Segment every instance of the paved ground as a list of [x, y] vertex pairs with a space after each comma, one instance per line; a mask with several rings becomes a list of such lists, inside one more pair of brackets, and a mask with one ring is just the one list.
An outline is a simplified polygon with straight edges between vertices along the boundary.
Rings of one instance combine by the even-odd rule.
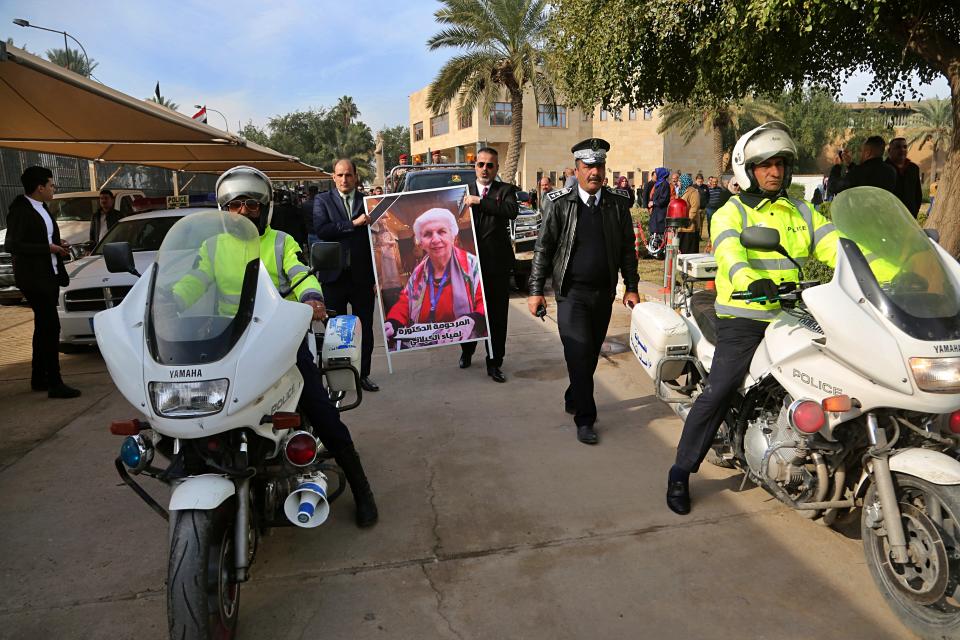
[[[242, 588], [241, 631], [245, 638], [561, 639], [590, 638], [819, 638], [886, 639], [910, 637], [888, 610], [869, 578], [859, 543], [787, 511], [758, 488], [739, 491], [740, 476], [708, 465], [693, 481], [695, 512], [686, 518], [671, 514], [663, 503], [664, 480], [679, 433], [679, 421], [652, 396], [651, 383], [629, 352], [603, 357], [597, 375], [600, 446], [577, 444], [571, 419], [562, 410], [566, 374], [555, 323], [531, 318], [519, 298], [512, 300], [505, 385], [494, 385], [479, 366], [459, 371], [456, 347], [397, 356], [394, 375], [388, 376], [382, 350], [375, 355], [374, 374], [384, 390], [345, 415], [370, 473], [382, 519], [373, 530], [359, 531], [351, 524], [351, 498], [335, 503], [330, 521], [317, 530], [279, 529], [265, 540], [254, 567], [254, 579]], [[113, 388], [96, 351], [63, 356], [67, 381], [85, 390], [78, 401], [50, 401], [28, 389], [29, 327], [29, 309], [0, 308], [0, 412], [4, 437], [0, 452], [0, 638], [166, 638], [164, 591], [167, 533], [163, 522], [118, 481], [112, 465], [120, 441], [106, 431], [109, 420], [135, 414]], [[629, 315], [619, 307], [610, 326], [609, 339], [625, 343]]]

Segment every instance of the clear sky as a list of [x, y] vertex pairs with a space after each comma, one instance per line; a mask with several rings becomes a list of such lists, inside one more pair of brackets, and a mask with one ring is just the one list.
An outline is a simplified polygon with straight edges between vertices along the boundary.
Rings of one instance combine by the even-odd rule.
[[[47, 49], [64, 47], [62, 35], [12, 25], [13, 18], [23, 18], [36, 25], [67, 31], [84, 45], [89, 56], [100, 64], [93, 73], [100, 81], [127, 94], [143, 98], [150, 96], [159, 80], [162, 94], [180, 105], [180, 111], [192, 115], [194, 104], [205, 104], [226, 114], [233, 132], [238, 122], [262, 125], [272, 116], [310, 107], [332, 106], [341, 95], [352, 95], [365, 122], [375, 131], [384, 125], [408, 124], [407, 96], [429, 83], [452, 52], [428, 52], [424, 42], [439, 29], [432, 16], [440, 4], [434, 0], [173, 0], [0, 0], [0, 37], [42, 56]], [[842, 98], [855, 101], [869, 81], [861, 74], [851, 79]], [[921, 91], [926, 96], [950, 96], [946, 80], [941, 79]], [[210, 113], [211, 125], [224, 125], [218, 115]]]

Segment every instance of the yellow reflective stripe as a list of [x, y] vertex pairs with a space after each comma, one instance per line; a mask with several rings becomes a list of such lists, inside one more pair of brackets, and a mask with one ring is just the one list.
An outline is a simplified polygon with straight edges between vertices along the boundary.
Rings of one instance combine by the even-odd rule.
[[749, 264], [745, 262], [736, 262], [729, 270], [728, 275], [728, 279], [732, 282], [733, 279], [736, 273], [741, 270], [746, 268], [750, 268]]
[[834, 223], [827, 223], [816, 230], [814, 234], [814, 247], [827, 235], [832, 232], [836, 230]]
[[284, 269], [284, 255], [285, 235], [281, 232], [275, 232], [274, 241], [274, 247], [275, 261], [277, 268], [277, 276], [279, 284], [283, 286], [289, 283], [289, 279]]
[[[749, 266], [753, 268], [770, 271], [775, 270], [796, 270], [796, 266], [789, 260], [785, 258], [767, 259], [749, 258]], [[795, 259], [801, 266], [806, 263], [807, 257], [800, 257]]]
[[740, 233], [733, 229], [726, 229], [717, 235], [713, 245], [714, 249], [714, 252], [716, 252], [718, 246], [725, 240], [729, 238], [735, 238], [739, 239]]
[[241, 298], [241, 294], [228, 294], [221, 291], [219, 294], [220, 301], [238, 305], [240, 304]]
[[736, 195], [729, 199], [739, 211], [741, 215], [742, 223], [741, 230], [747, 228], [748, 224], [748, 214], [744, 206]]
[[744, 318], [762, 320], [773, 320], [778, 314], [780, 310], [769, 310], [755, 309], [719, 304], [714, 304], [715, 310], [718, 314], [730, 315]]
[[304, 290], [300, 292], [299, 299], [302, 303], [307, 296], [311, 294], [315, 294], [322, 299], [322, 292], [319, 290], [311, 287]]
[[286, 273], [288, 278], [292, 281], [297, 275], [310, 271], [307, 267], [301, 264], [297, 264], [289, 269]]
[[810, 253], [813, 253], [816, 245], [815, 234], [813, 223], [813, 213], [803, 200], [788, 199], [799, 212], [801, 215], [808, 228], [810, 236]]

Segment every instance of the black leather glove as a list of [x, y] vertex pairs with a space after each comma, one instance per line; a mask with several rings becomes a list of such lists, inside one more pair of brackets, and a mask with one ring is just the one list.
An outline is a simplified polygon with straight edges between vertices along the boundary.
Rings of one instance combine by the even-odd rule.
[[751, 282], [747, 289], [753, 298], [765, 298], [769, 300], [776, 300], [778, 296], [778, 287], [776, 283], [770, 279], [766, 278]]

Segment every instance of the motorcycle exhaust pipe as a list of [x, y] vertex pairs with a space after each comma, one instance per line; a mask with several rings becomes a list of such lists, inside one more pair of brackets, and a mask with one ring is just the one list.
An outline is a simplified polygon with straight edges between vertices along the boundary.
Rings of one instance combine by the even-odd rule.
[[316, 472], [309, 475], [301, 476], [298, 480], [298, 486], [286, 499], [284, 503], [284, 512], [289, 521], [300, 528], [314, 528], [325, 522], [329, 514], [330, 509], [327, 497], [327, 477], [322, 473]]

